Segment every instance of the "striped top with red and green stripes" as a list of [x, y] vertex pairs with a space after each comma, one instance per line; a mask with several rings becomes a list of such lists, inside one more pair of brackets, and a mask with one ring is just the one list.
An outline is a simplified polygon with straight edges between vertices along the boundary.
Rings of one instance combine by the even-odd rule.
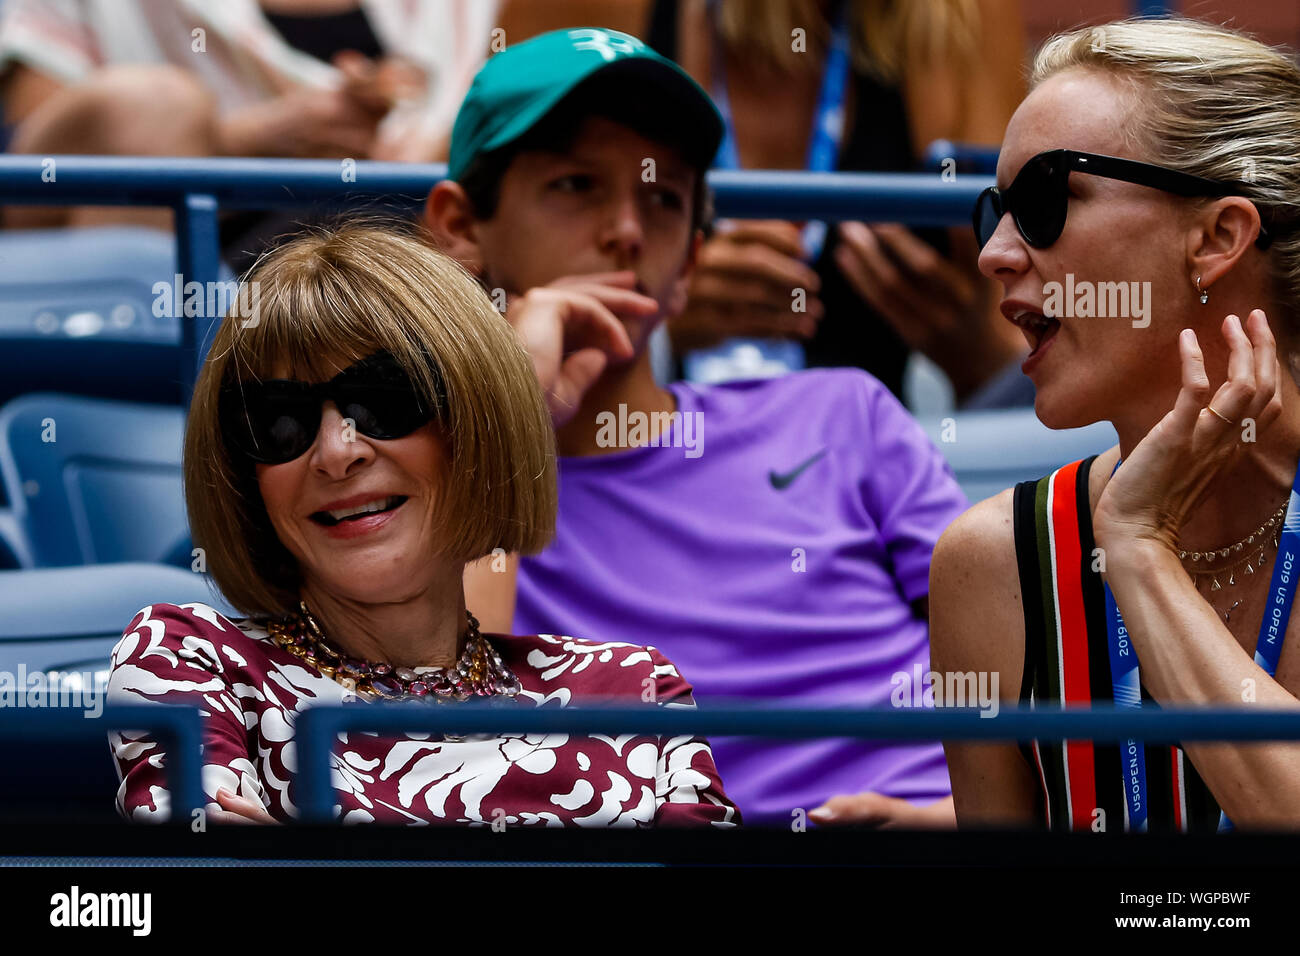
[[[1041, 480], [1020, 483], [1014, 490], [1014, 528], [1025, 623], [1025, 659], [1020, 701], [1033, 707], [1080, 706], [1113, 701], [1103, 585], [1094, 542], [1088, 489], [1093, 457], [1067, 465]], [[1020, 750], [1041, 781], [1044, 821], [1053, 830], [1124, 830], [1127, 816], [1121, 748], [1118, 743], [1083, 741], [1035, 741]], [[1146, 746], [1148, 827], [1151, 832], [1191, 831], [1216, 832], [1220, 816], [1219, 806], [1181, 748], [1166, 746]], [[1157, 706], [1142, 687], [1143, 707]]]

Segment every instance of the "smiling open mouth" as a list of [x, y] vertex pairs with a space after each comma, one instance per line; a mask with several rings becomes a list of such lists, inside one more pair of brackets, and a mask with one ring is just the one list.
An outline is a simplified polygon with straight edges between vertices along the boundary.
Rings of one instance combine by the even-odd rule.
[[372, 515], [394, 510], [407, 500], [407, 496], [391, 496], [351, 508], [332, 511], [319, 511], [310, 516], [311, 520], [323, 526], [330, 527], [345, 522], [354, 521]]
[[1031, 354], [1037, 351], [1041, 345], [1052, 338], [1061, 326], [1059, 320], [1037, 313], [1022, 312], [1016, 315], [1013, 322], [1020, 327], [1031, 349]]

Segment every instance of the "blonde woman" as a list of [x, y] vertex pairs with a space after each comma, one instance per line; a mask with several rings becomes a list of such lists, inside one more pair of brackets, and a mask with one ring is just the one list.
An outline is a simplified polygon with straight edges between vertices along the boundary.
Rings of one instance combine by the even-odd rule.
[[[471, 697], [497, 698], [527, 707], [620, 698], [691, 707], [690, 687], [655, 648], [561, 637], [482, 634], [464, 602], [463, 566], [498, 547], [530, 554], [543, 547], [553, 533], [556, 505], [553, 432], [529, 361], [507, 324], [467, 272], [417, 239], [371, 225], [355, 225], [306, 233], [265, 256], [251, 274], [257, 314], [225, 318], [198, 382], [187, 426], [183, 472], [191, 527], [215, 583], [245, 618], [227, 619], [205, 605], [154, 604], [138, 611], [113, 654], [110, 700], [197, 705], [204, 719], [203, 787], [216, 818], [283, 822], [298, 815], [292, 728], [298, 711], [318, 703], [385, 700], [452, 706]], [[396, 739], [344, 734], [331, 759], [337, 811], [344, 822], [437, 823], [566, 826], [733, 825], [739, 817], [723, 792], [707, 742], [694, 737], [521, 735], [465, 739], [418, 734]], [[118, 809], [132, 820], [165, 820], [170, 814], [163, 745], [148, 734], [114, 733], [110, 740], [121, 776]]]
[[[1029, 94], [1012, 119], [1000, 155], [997, 186], [982, 196], [975, 215], [983, 271], [1003, 285], [1002, 311], [1033, 347], [1024, 369], [1037, 386], [1037, 416], [1056, 429], [1109, 420], [1118, 432], [1119, 446], [978, 504], [951, 526], [936, 548], [931, 574], [932, 650], [937, 671], [993, 671], [1006, 698], [1044, 708], [1088, 703], [1300, 709], [1300, 627], [1289, 613], [1290, 576], [1299, 548], [1288, 526], [1300, 519], [1294, 490], [1300, 447], [1300, 236], [1296, 226], [1300, 200], [1300, 72], [1293, 58], [1236, 33], [1185, 19], [1122, 22], [1053, 37], [1036, 56]], [[1032, 746], [948, 744], [958, 824], [1027, 824], [1069, 829], [1196, 831], [1300, 825], [1300, 747], [1290, 744], [1144, 746], [1139, 742], [1035, 741]], [[1129, 305], [1115, 309], [1121, 282]]]
[[[653, 6], [649, 43], [681, 64], [714, 97], [728, 129], [715, 163], [722, 168], [870, 171], [914, 171], [928, 145], [937, 138], [995, 145], [1024, 89], [1020, 70], [1025, 42], [1017, 0], [662, 0]], [[730, 336], [789, 337], [802, 340], [808, 366], [861, 366], [900, 396], [908, 350], [920, 350], [937, 363], [952, 381], [957, 401], [969, 404], [1028, 404], [1033, 394], [1018, 370], [1024, 343], [997, 315], [992, 285], [979, 275], [974, 244], [964, 230], [910, 230], [900, 225], [847, 222], [827, 230], [820, 224], [748, 220], [722, 224], [701, 250], [689, 290], [688, 309], [668, 325], [677, 351], [709, 347]], [[797, 294], [807, 308], [791, 308]]]

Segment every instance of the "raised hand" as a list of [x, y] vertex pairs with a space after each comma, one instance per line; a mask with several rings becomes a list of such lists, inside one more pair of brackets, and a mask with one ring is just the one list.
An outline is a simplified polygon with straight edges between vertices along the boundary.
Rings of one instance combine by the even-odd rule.
[[851, 287], [882, 316], [906, 344], [934, 361], [949, 376], [960, 400], [997, 374], [1026, 349], [1021, 333], [993, 307], [989, 282], [980, 275], [977, 263], [979, 250], [970, 229], [949, 229], [951, 256], [945, 256], [906, 227], [896, 224], [867, 225], [858, 221], [840, 224], [841, 241], [835, 251], [835, 262]]
[[628, 361], [634, 356], [633, 338], [628, 329], [657, 315], [660, 307], [654, 299], [637, 291], [636, 274], [628, 272], [566, 277], [509, 300], [506, 316], [531, 358], [556, 428], [566, 423], [577, 410], [585, 393], [611, 362]]
[[1179, 339], [1182, 385], [1174, 406], [1137, 445], [1107, 484], [1093, 519], [1097, 541], [1103, 548], [1124, 541], [1154, 541], [1175, 550], [1179, 528], [1200, 503], [1209, 485], [1245, 451], [1244, 431], [1252, 422], [1258, 435], [1281, 414], [1281, 396], [1278, 388], [1281, 372], [1274, 339], [1263, 310], [1253, 310], [1244, 328], [1236, 315], [1227, 316], [1220, 329], [1229, 349], [1227, 380], [1212, 392], [1195, 332], [1184, 328]]
[[[798, 226], [784, 221], [722, 221], [718, 222], [718, 232], [701, 246], [688, 290], [686, 310], [669, 321], [669, 330], [676, 352], [712, 347], [723, 340], [734, 336], [772, 338], [812, 336], [824, 310], [819, 298], [820, 278], [805, 261]], [[803, 311], [794, 311], [798, 301], [794, 293], [803, 289]]]

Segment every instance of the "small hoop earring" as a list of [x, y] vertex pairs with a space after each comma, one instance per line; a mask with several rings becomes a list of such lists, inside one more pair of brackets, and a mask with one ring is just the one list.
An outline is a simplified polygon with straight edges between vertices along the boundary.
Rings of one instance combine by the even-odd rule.
[[1208, 304], [1209, 293], [1207, 289], [1201, 289], [1201, 276], [1197, 275], [1195, 278], [1195, 284], [1196, 290], [1199, 296], [1200, 303], [1204, 305]]

